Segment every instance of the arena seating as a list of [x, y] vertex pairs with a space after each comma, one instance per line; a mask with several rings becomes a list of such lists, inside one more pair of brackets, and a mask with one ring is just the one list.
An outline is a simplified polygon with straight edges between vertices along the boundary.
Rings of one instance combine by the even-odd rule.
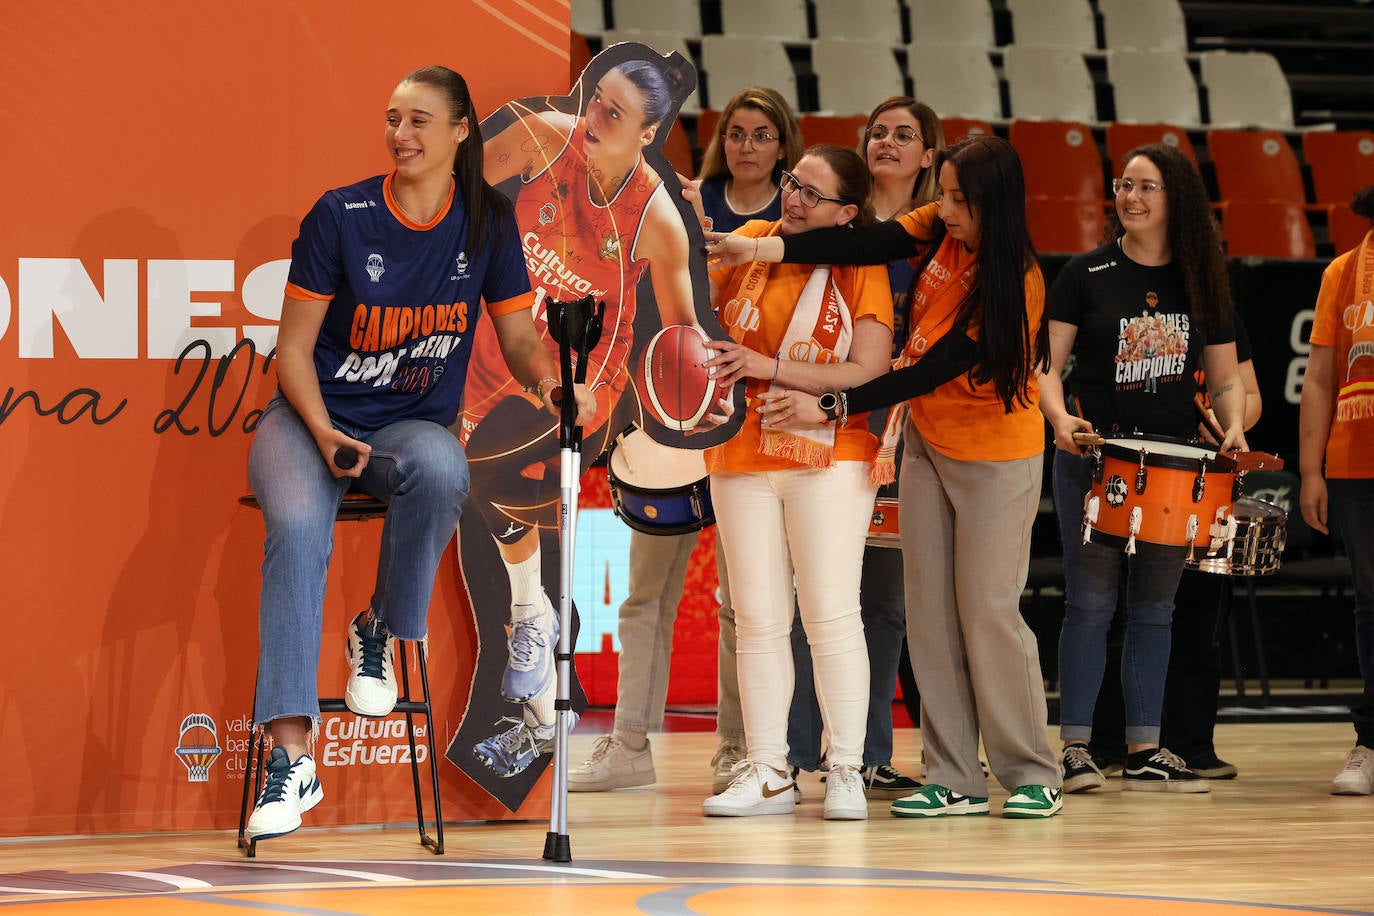
[[[799, 115], [859, 115], [899, 85], [939, 113], [956, 140], [972, 126], [1009, 138], [1013, 120], [1072, 120], [1083, 124], [1112, 170], [1125, 150], [1156, 139], [1175, 144], [1199, 163], [1220, 215], [1232, 200], [1278, 199], [1300, 206], [1319, 257], [1327, 257], [1361, 227], [1343, 210], [1353, 189], [1374, 181], [1374, 11], [1366, 0], [1314, 0], [1299, 15], [1278, 0], [757, 0], [572, 0], [572, 23], [594, 52], [608, 42], [659, 31], [649, 44], [690, 54], [698, 65], [704, 90], [683, 108], [696, 159], [713, 130], [713, 113], [742, 85], [773, 85], [796, 106]], [[1245, 134], [1245, 146], [1260, 145], [1265, 166], [1234, 166], [1230, 147]], [[857, 66], [872, 59], [882, 70], [881, 86], [859, 76]], [[1296, 227], [1281, 246], [1285, 253], [1307, 245]], [[832, 121], [808, 118], [814, 132], [833, 127]], [[873, 50], [879, 45], [896, 50], [891, 60]], [[1270, 177], [1245, 187], [1257, 169]]]

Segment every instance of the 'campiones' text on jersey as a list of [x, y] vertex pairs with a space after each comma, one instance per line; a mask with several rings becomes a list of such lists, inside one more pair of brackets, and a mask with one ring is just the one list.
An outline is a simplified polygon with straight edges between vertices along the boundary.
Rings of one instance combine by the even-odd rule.
[[513, 219], [495, 220], [481, 253], [468, 249], [468, 210], [457, 186], [437, 215], [425, 225], [410, 220], [395, 201], [389, 174], [325, 193], [305, 217], [293, 246], [286, 294], [295, 299], [331, 300], [317, 339], [313, 357], [324, 401], [331, 418], [369, 430], [401, 419], [422, 419], [448, 425], [456, 420], [482, 299], [494, 316], [530, 307], [529, 284]]

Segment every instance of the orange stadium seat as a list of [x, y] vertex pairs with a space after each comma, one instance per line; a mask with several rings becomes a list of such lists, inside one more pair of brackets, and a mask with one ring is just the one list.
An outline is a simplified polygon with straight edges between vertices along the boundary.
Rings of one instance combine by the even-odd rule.
[[1355, 191], [1374, 182], [1374, 132], [1357, 130], [1328, 132], [1312, 131], [1303, 134], [1303, 156], [1311, 172], [1315, 203], [1320, 204], [1347, 204]]
[[1371, 227], [1371, 220], [1354, 213], [1347, 204], [1334, 204], [1327, 208], [1328, 224], [1328, 234], [1337, 254], [1351, 250], [1361, 243]]
[[1126, 153], [1139, 146], [1155, 143], [1162, 143], [1176, 147], [1196, 165], [1197, 161], [1196, 153], [1185, 129], [1172, 124], [1140, 124], [1117, 122], [1109, 122], [1106, 128], [1106, 146], [1108, 157], [1113, 169], [1118, 173], [1123, 166]]
[[942, 117], [941, 122], [944, 134], [945, 143], [948, 145], [970, 136], [979, 135], [993, 135], [994, 131], [987, 121], [975, 118]]
[[1040, 197], [1027, 198], [1027, 220], [1032, 242], [1039, 253], [1061, 253], [1076, 254], [1091, 250], [1101, 244], [1106, 227], [1105, 203], [1066, 198]]
[[682, 175], [688, 178], [694, 178], [696, 174], [692, 148], [684, 128], [678, 123], [674, 122], [665, 138], [663, 146], [663, 153], [676, 170]]
[[702, 109], [697, 116], [696, 123], [696, 145], [703, 154], [718, 130], [721, 114], [720, 109]]
[[830, 116], [810, 114], [801, 116], [799, 123], [804, 144], [808, 146], [819, 143], [832, 144], [855, 150], [860, 142], [867, 123], [867, 117], [862, 115], [842, 116]]
[[1206, 132], [1207, 149], [1215, 168], [1220, 197], [1223, 201], [1246, 200], [1277, 200], [1300, 204], [1305, 203], [1305, 194], [1297, 156], [1283, 134], [1273, 130], [1250, 131], [1215, 129]]
[[1288, 201], [1237, 199], [1223, 202], [1221, 206], [1223, 235], [1227, 245], [1227, 254], [1232, 257], [1298, 258], [1315, 258], [1315, 243], [1303, 204]]
[[1103, 160], [1090, 128], [1086, 124], [1072, 121], [1041, 121], [1013, 120], [1009, 126], [1009, 139], [1021, 158], [1025, 174], [1027, 195], [1066, 198], [1101, 205], [1105, 199]]

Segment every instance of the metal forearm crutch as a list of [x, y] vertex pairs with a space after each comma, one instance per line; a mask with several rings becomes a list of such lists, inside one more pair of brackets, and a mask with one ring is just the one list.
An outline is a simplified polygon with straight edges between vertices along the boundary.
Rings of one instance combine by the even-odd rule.
[[[584, 383], [587, 371], [587, 356], [600, 339], [605, 304], [587, 296], [568, 302], [547, 300], [547, 318], [550, 331], [559, 345], [561, 381], [559, 436], [560, 456], [560, 631], [556, 656], [557, 684], [554, 762], [554, 782], [551, 799], [550, 828], [546, 836], [543, 858], [558, 862], [571, 862], [570, 839], [567, 829], [567, 753], [572, 711], [570, 691], [572, 670], [572, 580], [582, 428], [576, 424], [577, 404], [573, 392], [575, 383]], [[578, 355], [575, 371], [572, 360], [574, 349]]]

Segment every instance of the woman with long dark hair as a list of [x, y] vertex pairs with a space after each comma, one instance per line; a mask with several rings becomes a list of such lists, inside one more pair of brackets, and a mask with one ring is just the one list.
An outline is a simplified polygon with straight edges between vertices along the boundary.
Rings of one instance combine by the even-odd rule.
[[[425, 67], [397, 84], [386, 111], [385, 139], [394, 170], [324, 194], [305, 217], [294, 244], [275, 351], [279, 389], [262, 414], [250, 452], [249, 479], [267, 524], [260, 607], [260, 648], [254, 723], [268, 726], [276, 743], [265, 769], [266, 780], [245, 832], [259, 840], [292, 832], [323, 796], [307, 740], [320, 715], [316, 682], [323, 598], [336, 512], [346, 492], [354, 487], [388, 503], [375, 589], [369, 606], [349, 624], [347, 706], [361, 716], [386, 716], [397, 702], [397, 685], [392, 666], [395, 639], [422, 640], [439, 558], [452, 537], [470, 481], [465, 453], [447, 429], [458, 413], [474, 334], [485, 306], [508, 373], [525, 385], [556, 374], [555, 364], [541, 345], [530, 316], [532, 297], [509, 207], [482, 178], [482, 136], [463, 77], [444, 67]], [[580, 419], [589, 419], [595, 404], [586, 390], [577, 391]], [[557, 415], [548, 386], [540, 391], [542, 407]], [[459, 258], [467, 265], [460, 277], [452, 268]]]
[[[1083, 543], [1084, 500], [1090, 489], [1091, 461], [1072, 438], [1078, 431], [1188, 438], [1197, 430], [1195, 370], [1204, 368], [1213, 408], [1224, 435], [1221, 448], [1244, 448], [1245, 391], [1239, 375], [1225, 258], [1205, 188], [1196, 167], [1174, 147], [1154, 143], [1128, 152], [1121, 177], [1114, 180], [1115, 204], [1105, 245], [1070, 260], [1057, 278], [1048, 300], [1051, 365], [1041, 374], [1041, 409], [1055, 432], [1054, 497], [1063, 541], [1067, 607], [1060, 640], [1061, 722], [1065, 792], [1085, 791], [1105, 785], [1087, 747], [1105, 662], [1107, 633], [1122, 587], [1126, 588], [1126, 624], [1121, 671], [1125, 708], [1127, 756], [1123, 777], [1126, 789], [1169, 792], [1207, 792], [1209, 785], [1159, 742], [1175, 595], [1184, 566], [1184, 551], [1142, 550], [1128, 557], [1126, 579], [1121, 578], [1122, 549], [1097, 542]], [[1071, 354], [1076, 364], [1067, 381], [1061, 377]]]
[[756, 242], [714, 237], [708, 247], [727, 262], [742, 257], [766, 260], [880, 263], [901, 257], [920, 257], [913, 291], [908, 341], [895, 370], [861, 386], [816, 397], [797, 391], [763, 395], [765, 427], [843, 421], [851, 415], [895, 404], [875, 469], [878, 482], [892, 479], [897, 436], [904, 437], [899, 516], [906, 580], [908, 642], [922, 699], [921, 727], [930, 783], [892, 805], [892, 814], [907, 817], [988, 814], [987, 780], [979, 764], [980, 731], [993, 774], [1010, 793], [1001, 811], [1007, 817], [1049, 817], [1061, 811], [1060, 776], [1045, 729], [1047, 714], [1035, 637], [1021, 618], [1019, 604], [1028, 569], [1030, 534], [1039, 501], [1044, 440], [1035, 374], [1047, 359], [1041, 275], [1026, 226], [1023, 172], [1014, 148], [999, 138], [982, 136], [964, 140], [937, 154], [941, 200], [866, 230], [821, 232]]

